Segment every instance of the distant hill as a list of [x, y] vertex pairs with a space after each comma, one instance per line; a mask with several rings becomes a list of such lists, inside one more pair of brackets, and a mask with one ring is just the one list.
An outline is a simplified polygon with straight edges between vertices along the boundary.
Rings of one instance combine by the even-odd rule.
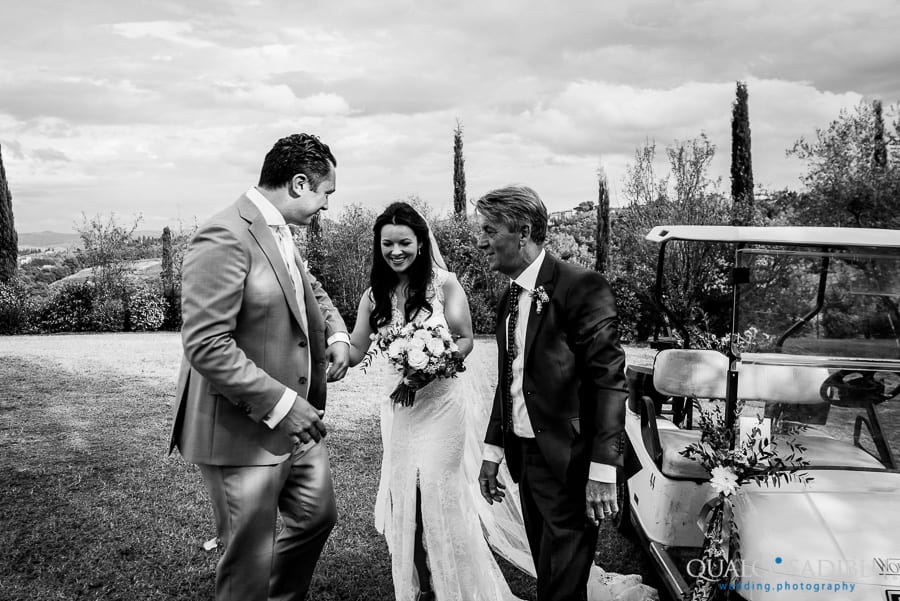
[[[74, 248], [79, 246], [81, 242], [80, 235], [74, 232], [66, 233], [47, 231], [41, 232], [18, 232], [18, 247], [41, 248]], [[144, 236], [157, 237], [161, 236], [162, 231], [138, 230], [133, 233], [133, 238], [138, 238]]]
[[[133, 276], [142, 281], [157, 281], [161, 272], [161, 259], [149, 259], [144, 260], [135, 261], [131, 263], [131, 272]], [[55, 288], [67, 282], [77, 282], [86, 280], [92, 276], [92, 269], [86, 268], [50, 284], [51, 289]]]
[[63, 233], [47, 231], [30, 233], [26, 232], [22, 232], [18, 233], [18, 246], [23, 247], [48, 248], [51, 247], [72, 247], [77, 246], [80, 241], [80, 236], [76, 233]]

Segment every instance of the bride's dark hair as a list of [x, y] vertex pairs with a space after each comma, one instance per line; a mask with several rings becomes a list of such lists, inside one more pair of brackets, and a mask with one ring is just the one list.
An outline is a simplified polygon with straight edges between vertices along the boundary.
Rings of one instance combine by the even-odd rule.
[[397, 274], [387, 263], [382, 254], [381, 247], [381, 232], [383, 227], [388, 224], [407, 226], [412, 230], [421, 246], [421, 251], [407, 270], [408, 280], [407, 299], [404, 308], [405, 319], [410, 322], [419, 310], [424, 310], [431, 314], [433, 308], [427, 299], [427, 290], [432, 274], [432, 263], [431, 248], [428, 225], [423, 218], [412, 206], [405, 202], [395, 202], [388, 206], [382, 214], [378, 216], [373, 227], [373, 258], [370, 276], [371, 293], [374, 303], [374, 307], [370, 314], [369, 322], [373, 331], [390, 322], [392, 317], [392, 304], [391, 293], [400, 281]]

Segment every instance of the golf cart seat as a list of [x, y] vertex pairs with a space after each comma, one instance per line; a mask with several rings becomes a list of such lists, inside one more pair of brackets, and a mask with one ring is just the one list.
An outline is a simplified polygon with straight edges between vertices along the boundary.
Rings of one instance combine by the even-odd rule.
[[[708, 350], [667, 349], [658, 353], [654, 364], [653, 377], [654, 388], [663, 395], [678, 396], [696, 399], [724, 398], [727, 378], [728, 358], [717, 351]], [[680, 429], [666, 419], [651, 420], [650, 438], [658, 441], [655, 458], [663, 474], [668, 477], [680, 479], [709, 480], [710, 474], [698, 461], [681, 456], [681, 452], [691, 444], [700, 441], [701, 434], [699, 430]], [[651, 416], [654, 408], [650, 406], [646, 408]]]
[[[725, 399], [728, 374], [728, 357], [714, 350], [690, 349], [668, 349], [657, 354], [653, 372], [653, 385], [658, 392], [665, 395], [687, 397], [691, 399]], [[818, 367], [745, 363], [739, 366], [738, 397], [745, 400], [758, 400], [775, 403], [812, 405], [822, 403], [820, 388], [829, 375], [827, 369]], [[681, 456], [681, 452], [691, 444], [700, 441], [700, 430], [679, 429], [667, 420], [650, 418], [646, 420], [648, 449], [665, 476], [680, 479], [705, 480], [711, 476], [698, 461]], [[797, 440], [808, 449], [802, 455], [813, 465], [830, 465], [835, 464], [871, 467], [875, 459], [860, 449], [838, 440], [825, 437], [811, 436]], [[652, 400], [646, 398], [644, 410], [649, 417], [655, 415]]]

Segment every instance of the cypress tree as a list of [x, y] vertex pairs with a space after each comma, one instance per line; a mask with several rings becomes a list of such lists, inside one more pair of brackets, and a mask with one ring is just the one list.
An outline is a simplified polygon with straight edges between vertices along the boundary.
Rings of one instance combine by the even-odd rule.
[[174, 283], [174, 276], [172, 251], [172, 236], [170, 228], [167, 225], [163, 230], [161, 238], [162, 253], [161, 256], [161, 279], [165, 290], [172, 287]]
[[607, 179], [604, 171], [601, 167], [597, 172], [598, 178], [598, 196], [595, 251], [596, 255], [595, 270], [601, 273], [606, 273], [608, 266], [611, 228], [610, 225], [610, 200]]
[[12, 207], [12, 200], [7, 181], [5, 170], [2, 159], [2, 153], [0, 153], [0, 283], [6, 283], [16, 276], [17, 269], [18, 251], [17, 247], [18, 243], [17, 233], [15, 229]]
[[736, 85], [736, 99], [733, 105], [732, 120], [731, 189], [733, 207], [732, 221], [734, 225], [748, 225], [752, 219], [754, 198], [753, 193], [753, 179], [751, 153], [751, 140], [749, 118], [747, 85], [743, 82], [738, 81]]
[[162, 292], [165, 303], [165, 310], [164, 327], [176, 329], [179, 325], [180, 317], [180, 304], [175, 292], [175, 280], [173, 254], [172, 237], [170, 228], [167, 225], [163, 230], [161, 238], [161, 270], [160, 277], [162, 288]]
[[887, 147], [885, 141], [882, 102], [879, 100], [873, 100], [874, 123], [873, 144], [873, 167], [876, 172], [883, 172], [887, 165]]
[[466, 216], [466, 189], [463, 151], [462, 126], [457, 119], [457, 126], [454, 132], [454, 175], [453, 179], [454, 187], [454, 212], [456, 216]]

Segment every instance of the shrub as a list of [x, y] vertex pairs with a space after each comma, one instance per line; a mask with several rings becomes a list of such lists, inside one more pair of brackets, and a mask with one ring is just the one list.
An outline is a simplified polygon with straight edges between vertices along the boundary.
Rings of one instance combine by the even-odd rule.
[[126, 309], [125, 304], [120, 298], [104, 296], [101, 296], [94, 301], [88, 320], [87, 329], [100, 332], [116, 332], [125, 330], [126, 320]]
[[171, 290], [169, 294], [163, 293], [164, 309], [164, 319], [162, 327], [168, 330], [180, 330], [182, 323], [181, 306], [181, 286], [179, 281]]
[[432, 222], [433, 230], [449, 270], [456, 274], [468, 298], [472, 320], [473, 329], [476, 334], [491, 334], [495, 333], [496, 313], [496, 304], [505, 290], [507, 278], [491, 270], [488, 262], [483, 253], [476, 247], [477, 235], [477, 227], [474, 222], [454, 216]]
[[305, 246], [305, 256], [309, 262], [309, 270], [320, 282], [349, 328], [353, 329], [361, 295], [368, 288], [372, 256], [372, 228], [377, 215], [373, 210], [354, 203], [343, 210], [337, 222], [322, 219], [320, 235], [314, 237]]
[[647, 314], [648, 309], [644, 300], [645, 296], [639, 292], [629, 279], [620, 275], [609, 282], [616, 298], [619, 336], [622, 342], [627, 344], [646, 339], [651, 332], [647, 329], [647, 325], [650, 321]]
[[165, 321], [166, 313], [166, 300], [160, 292], [148, 286], [142, 285], [131, 290], [127, 304], [128, 326], [131, 331], [154, 331], [160, 329]]
[[0, 284], [0, 334], [5, 335], [33, 333], [39, 330], [37, 325], [40, 308], [40, 304], [31, 298], [25, 285], [16, 278], [9, 282]]
[[40, 319], [42, 328], [50, 332], [61, 332], [88, 331], [92, 330], [94, 321], [93, 308], [95, 299], [98, 295], [97, 288], [93, 282], [89, 280], [64, 283], [57, 288], [45, 305]]

